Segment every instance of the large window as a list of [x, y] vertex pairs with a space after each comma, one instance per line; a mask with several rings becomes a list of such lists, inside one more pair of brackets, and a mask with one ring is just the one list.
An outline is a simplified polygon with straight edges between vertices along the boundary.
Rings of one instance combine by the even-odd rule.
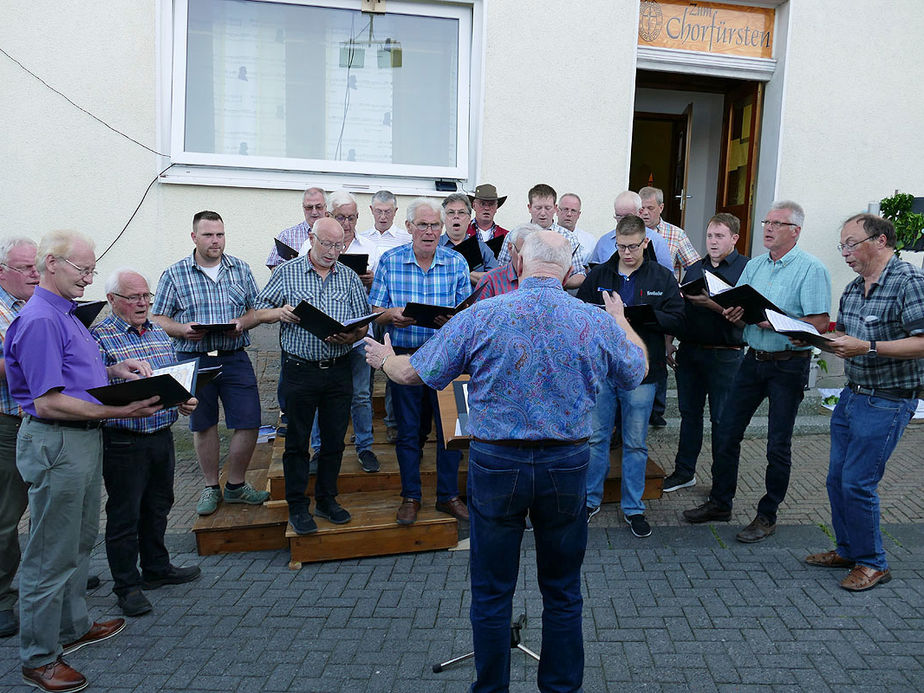
[[304, 0], [175, 0], [171, 145], [173, 162], [215, 167], [387, 176], [465, 179], [469, 176], [472, 26], [472, 5], [388, 1], [386, 14], [365, 14], [359, 11], [359, 0], [308, 2]]

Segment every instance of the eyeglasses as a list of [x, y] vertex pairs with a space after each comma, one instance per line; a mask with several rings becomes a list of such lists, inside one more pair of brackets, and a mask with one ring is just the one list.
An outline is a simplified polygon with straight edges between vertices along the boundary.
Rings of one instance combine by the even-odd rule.
[[465, 217], [471, 214], [466, 210], [446, 210], [445, 212], [446, 216], [461, 216]]
[[333, 217], [337, 222], [342, 224], [345, 221], [349, 221], [354, 224], [358, 219], [358, 215], [354, 214], [352, 215], [337, 215]]
[[303, 205], [303, 209], [306, 211], [323, 211], [327, 208], [325, 204], [317, 204], [315, 205]]
[[429, 230], [431, 231], [438, 232], [442, 226], [442, 222], [426, 223], [420, 223], [412, 222], [413, 226], [422, 232]]
[[866, 241], [873, 239], [878, 238], [877, 234], [872, 236], [868, 236], [858, 241], [852, 242], [843, 243], [839, 243], [835, 246], [839, 252], [843, 252], [846, 249], [848, 253], [852, 253], [860, 244]]
[[643, 246], [645, 242], [643, 241], [639, 243], [625, 245], [623, 244], [616, 244], [619, 251], [626, 252], [634, 252]]
[[379, 209], [373, 208], [372, 213], [377, 216], [387, 216], [395, 214], [397, 210], [394, 208]]
[[339, 252], [346, 248], [345, 244], [341, 242], [335, 242], [318, 239], [316, 236], [313, 240], [313, 243], [316, 243], [322, 247], [327, 249], [331, 249]]
[[766, 228], [770, 228], [775, 230], [779, 230], [784, 227], [795, 227], [799, 225], [794, 223], [788, 222], [775, 221], [767, 220], [761, 220], [761, 225]]
[[98, 276], [98, 272], [94, 269], [90, 268], [85, 268], [75, 264], [66, 258], [61, 257], [57, 259], [60, 259], [72, 267], [83, 277], [94, 277]]
[[113, 292], [113, 296], [114, 295], [123, 299], [131, 303], [145, 302], [146, 303], [150, 302], [154, 297], [154, 293], [147, 293], [128, 295], [128, 296]]
[[38, 270], [34, 264], [21, 267], [17, 267], [9, 265], [5, 263], [0, 263], [4, 267], [25, 276], [29, 276], [31, 275], [38, 274]]

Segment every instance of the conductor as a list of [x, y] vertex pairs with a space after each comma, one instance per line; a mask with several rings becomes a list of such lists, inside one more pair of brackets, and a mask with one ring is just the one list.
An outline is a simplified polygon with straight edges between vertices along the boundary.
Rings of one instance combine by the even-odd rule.
[[528, 511], [535, 529], [538, 583], [543, 596], [542, 645], [537, 684], [540, 690], [580, 690], [583, 676], [582, 601], [579, 576], [587, 541], [585, 482], [589, 455], [590, 415], [598, 381], [607, 380], [619, 388], [634, 389], [648, 373], [645, 345], [626, 321], [618, 295], [605, 295], [605, 311], [569, 296], [562, 288], [571, 273], [571, 250], [565, 238], [548, 230], [530, 235], [516, 260], [519, 290], [480, 302], [455, 316], [413, 355], [395, 355], [387, 335], [384, 345], [367, 338], [366, 360], [398, 384], [424, 384], [440, 390], [463, 372], [471, 373], [468, 398], [471, 441], [468, 476], [468, 492], [471, 522], [471, 617], [477, 677], [471, 691], [506, 690], [509, 684], [510, 636], [513, 597], [519, 568], [519, 550]]

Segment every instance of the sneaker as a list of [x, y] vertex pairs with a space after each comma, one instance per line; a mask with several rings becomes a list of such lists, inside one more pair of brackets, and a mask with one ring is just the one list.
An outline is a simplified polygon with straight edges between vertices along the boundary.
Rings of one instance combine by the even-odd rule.
[[359, 452], [358, 456], [361, 464], [361, 467], [364, 472], [371, 473], [378, 472], [380, 469], [380, 462], [374, 453], [370, 450], [366, 450]]
[[117, 596], [117, 602], [124, 615], [130, 617], [136, 617], [151, 612], [153, 608], [150, 602], [139, 589], [135, 589], [125, 594]]
[[350, 522], [351, 516], [349, 512], [337, 503], [335, 499], [331, 498], [327, 498], [316, 502], [315, 514], [335, 524], [345, 524]]
[[644, 514], [637, 514], [629, 516], [625, 516], [625, 522], [629, 525], [634, 537], [643, 538], [650, 536], [652, 532], [650, 525], [645, 518]]
[[166, 573], [160, 575], [150, 576], [143, 573], [142, 577], [143, 581], [142, 586], [144, 590], [153, 590], [165, 585], [174, 585], [183, 584], [194, 580], [200, 577], [201, 573], [201, 569], [197, 566], [178, 567], [170, 565]]
[[588, 525], [591, 519], [591, 518], [600, 512], [600, 506], [586, 506], [587, 520]]
[[209, 515], [215, 512], [222, 501], [222, 495], [220, 490], [212, 487], [205, 487], [202, 492], [196, 506], [196, 512], [201, 516]]
[[268, 491], [256, 491], [249, 482], [245, 482], [243, 486], [237, 489], [229, 489], [225, 486], [223, 500], [228, 503], [241, 503], [253, 505], [261, 505], [271, 497]]
[[672, 492], [679, 489], [695, 486], [696, 482], [695, 475], [688, 478], [684, 478], [675, 471], [664, 479], [662, 491], [666, 493]]
[[318, 528], [314, 519], [306, 510], [289, 515], [289, 524], [298, 535], [309, 535], [317, 532]]

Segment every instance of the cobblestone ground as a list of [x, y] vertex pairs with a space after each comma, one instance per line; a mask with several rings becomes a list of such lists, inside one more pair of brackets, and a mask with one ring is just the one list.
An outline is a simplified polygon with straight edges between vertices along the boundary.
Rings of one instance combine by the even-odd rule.
[[[708, 490], [708, 448], [701, 458], [700, 483], [648, 504], [654, 534], [646, 541], [632, 538], [616, 506], [607, 506], [592, 522], [584, 572], [585, 691], [836, 691], [864, 687], [900, 691], [924, 691], [924, 474], [920, 473], [924, 426], [910, 427], [890, 462], [881, 489], [884, 534], [894, 580], [869, 592], [851, 595], [836, 586], [841, 572], [806, 566], [801, 558], [831, 546], [824, 478], [828, 452], [826, 435], [796, 437], [791, 488], [775, 536], [756, 546], [735, 542], [737, 528], [750, 520], [761, 491], [765, 440], [745, 440], [738, 496], [732, 523], [692, 527], [684, 524], [679, 512], [702, 501]], [[471, 649], [467, 552], [437, 552], [309, 565], [298, 571], [288, 570], [286, 551], [198, 558], [190, 532], [199, 478], [186, 438], [180, 435], [176, 506], [167, 538], [176, 564], [200, 563], [204, 574], [199, 582], [150, 592], [155, 612], [132, 621], [119, 637], [73, 654], [69, 661], [90, 678], [92, 691], [465, 691], [473, 678], [470, 662], [434, 675], [431, 664]], [[536, 586], [532, 539], [526, 534], [514, 613], [526, 612], [525, 645], [540, 650], [541, 599]], [[92, 571], [102, 576], [104, 584], [90, 595], [91, 613], [97, 620], [118, 615], [101, 543], [92, 554]], [[0, 640], [0, 691], [30, 691], [18, 681], [17, 638]], [[511, 691], [535, 691], [536, 664], [514, 651]], [[671, 471], [674, 442], [653, 443], [651, 455]]]

